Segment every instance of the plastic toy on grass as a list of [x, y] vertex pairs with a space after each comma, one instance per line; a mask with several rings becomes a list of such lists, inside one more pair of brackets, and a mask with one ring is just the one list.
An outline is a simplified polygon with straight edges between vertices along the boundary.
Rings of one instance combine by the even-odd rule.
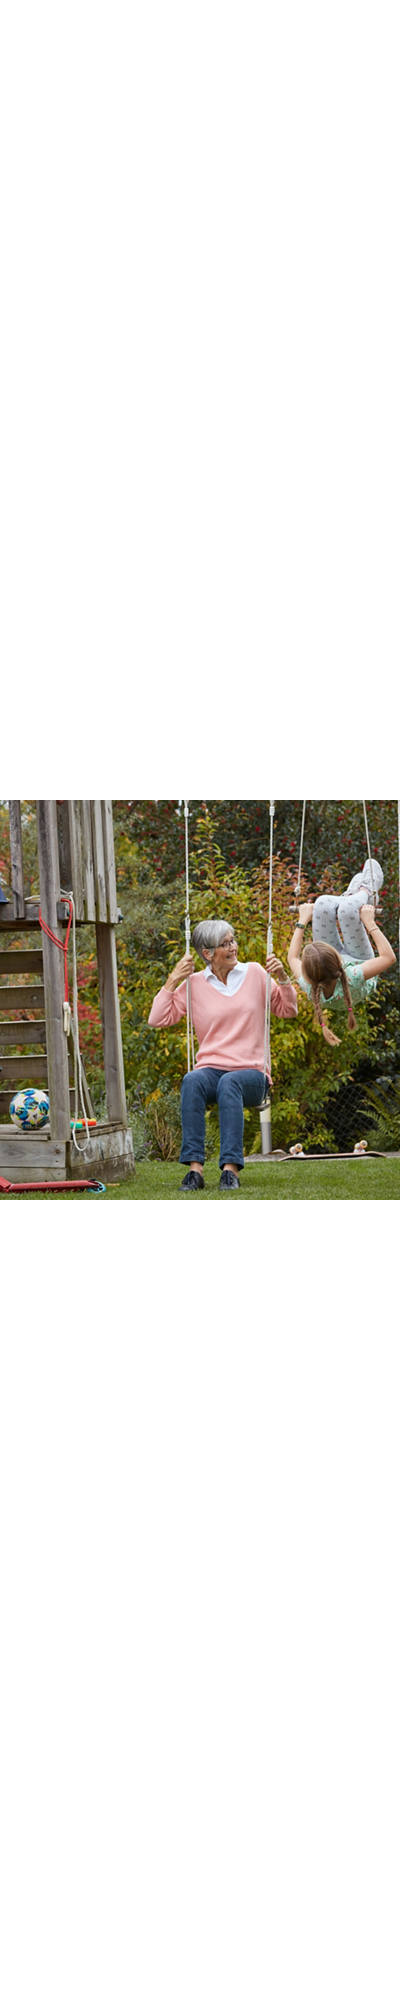
[[12, 1099], [10, 1105], [10, 1120], [22, 1130], [41, 1129], [49, 1119], [49, 1097], [47, 1092], [31, 1087], [17, 1092]]

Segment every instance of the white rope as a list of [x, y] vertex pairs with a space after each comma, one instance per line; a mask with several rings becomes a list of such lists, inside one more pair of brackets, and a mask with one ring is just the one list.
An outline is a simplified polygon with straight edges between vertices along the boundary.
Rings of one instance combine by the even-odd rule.
[[[191, 928], [190, 923], [189, 890], [189, 838], [188, 834], [189, 802], [185, 799], [184, 804], [185, 832], [185, 866], [186, 888], [185, 932], [186, 952], [188, 955], [190, 951]], [[189, 976], [186, 982], [187, 1008], [187, 1062], [188, 1072], [195, 1067], [193, 1026], [191, 994], [191, 981]]]
[[400, 798], [398, 801], [398, 836], [399, 858], [399, 965], [400, 963]]
[[363, 801], [363, 806], [367, 846], [370, 871], [371, 892], [374, 908], [376, 910], [378, 899], [378, 895], [374, 887], [372, 863], [370, 843], [366, 803], [367, 802]]
[[[72, 1009], [73, 1017], [74, 1073], [74, 1112], [72, 1128], [72, 1140], [77, 1153], [85, 1155], [90, 1145], [90, 1135], [84, 1097], [84, 1092], [79, 1037], [78, 998], [77, 969], [76, 936], [75, 909], [74, 899], [71, 893], [69, 900], [72, 904], [72, 937], [73, 959], [73, 1005]], [[79, 1097], [83, 1116], [86, 1135], [82, 1144], [79, 1144], [76, 1135], [76, 1126], [79, 1116]]]
[[[272, 917], [272, 881], [273, 859], [273, 843], [274, 821], [275, 801], [271, 799], [269, 807], [270, 821], [270, 851], [269, 874], [269, 904], [267, 942], [267, 957], [271, 955], [273, 948]], [[264, 1043], [264, 1075], [267, 1081], [271, 1065], [271, 1048], [270, 1033], [271, 1011], [271, 975], [267, 971], [265, 1020]]]
[[305, 823], [306, 807], [307, 800], [303, 800], [303, 806], [300, 845], [297, 884], [296, 882], [295, 893], [296, 898], [300, 895], [301, 887], [301, 879], [302, 859]]

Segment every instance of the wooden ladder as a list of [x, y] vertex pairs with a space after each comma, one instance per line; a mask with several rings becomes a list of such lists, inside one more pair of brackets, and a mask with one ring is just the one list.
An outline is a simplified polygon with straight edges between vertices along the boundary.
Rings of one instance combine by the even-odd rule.
[[[43, 973], [43, 956], [41, 948], [21, 949], [17, 947], [4, 950], [0, 948], [0, 1119], [9, 1117], [9, 1106], [14, 1091], [29, 1087], [48, 1087], [47, 1046]], [[73, 1066], [74, 1030], [72, 1021], [68, 1050], [71, 1105], [71, 1115], [73, 1110]], [[93, 1118], [94, 1114], [83, 1061], [81, 1057], [82, 1084], [88, 1116]]]
[[46, 1086], [48, 1080], [46, 1027], [44, 1003], [43, 962], [41, 949], [14, 949], [0, 950], [0, 1117], [9, 1116], [10, 1100], [15, 1090], [29, 1086]]

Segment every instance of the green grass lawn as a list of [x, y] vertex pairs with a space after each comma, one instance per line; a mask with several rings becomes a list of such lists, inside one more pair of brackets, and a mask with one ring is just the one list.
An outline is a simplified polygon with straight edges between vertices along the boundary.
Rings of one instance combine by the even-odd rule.
[[229, 1201], [239, 1204], [246, 1200], [400, 1200], [400, 1157], [389, 1159], [359, 1159], [342, 1162], [320, 1160], [247, 1165], [241, 1179], [240, 1194], [219, 1195], [219, 1168], [216, 1160], [207, 1161], [205, 1171], [206, 1185], [203, 1193], [186, 1197], [179, 1195], [179, 1186], [184, 1170], [177, 1162], [165, 1164], [157, 1161], [138, 1162], [134, 1176], [128, 1182], [108, 1186], [105, 1195], [82, 1193], [81, 1197], [67, 1194], [3, 1196], [3, 1200], [63, 1200], [71, 1203], [115, 1200], [168, 1201], [180, 1200], [182, 1207], [191, 1201], [201, 1205], [210, 1200]]

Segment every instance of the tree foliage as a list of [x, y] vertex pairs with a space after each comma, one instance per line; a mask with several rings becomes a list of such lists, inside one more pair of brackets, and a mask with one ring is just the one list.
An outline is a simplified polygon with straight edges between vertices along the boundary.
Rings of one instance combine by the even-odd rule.
[[[362, 800], [312, 800], [307, 802], [303, 855], [304, 878], [314, 895], [321, 886], [342, 890], [367, 857]], [[194, 800], [190, 802], [190, 870], [193, 881], [200, 875], [199, 830], [206, 814], [225, 863], [252, 871], [269, 853], [269, 800]], [[184, 874], [184, 819], [177, 800], [113, 802], [117, 835], [129, 836], [147, 859], [156, 880], [171, 884]], [[399, 883], [397, 801], [393, 800], [367, 801], [371, 851], [381, 862], [385, 877], [381, 900], [387, 934], [397, 950]], [[286, 861], [292, 871], [293, 887], [297, 879], [302, 811], [302, 800], [277, 800], [275, 804], [274, 853]]]

